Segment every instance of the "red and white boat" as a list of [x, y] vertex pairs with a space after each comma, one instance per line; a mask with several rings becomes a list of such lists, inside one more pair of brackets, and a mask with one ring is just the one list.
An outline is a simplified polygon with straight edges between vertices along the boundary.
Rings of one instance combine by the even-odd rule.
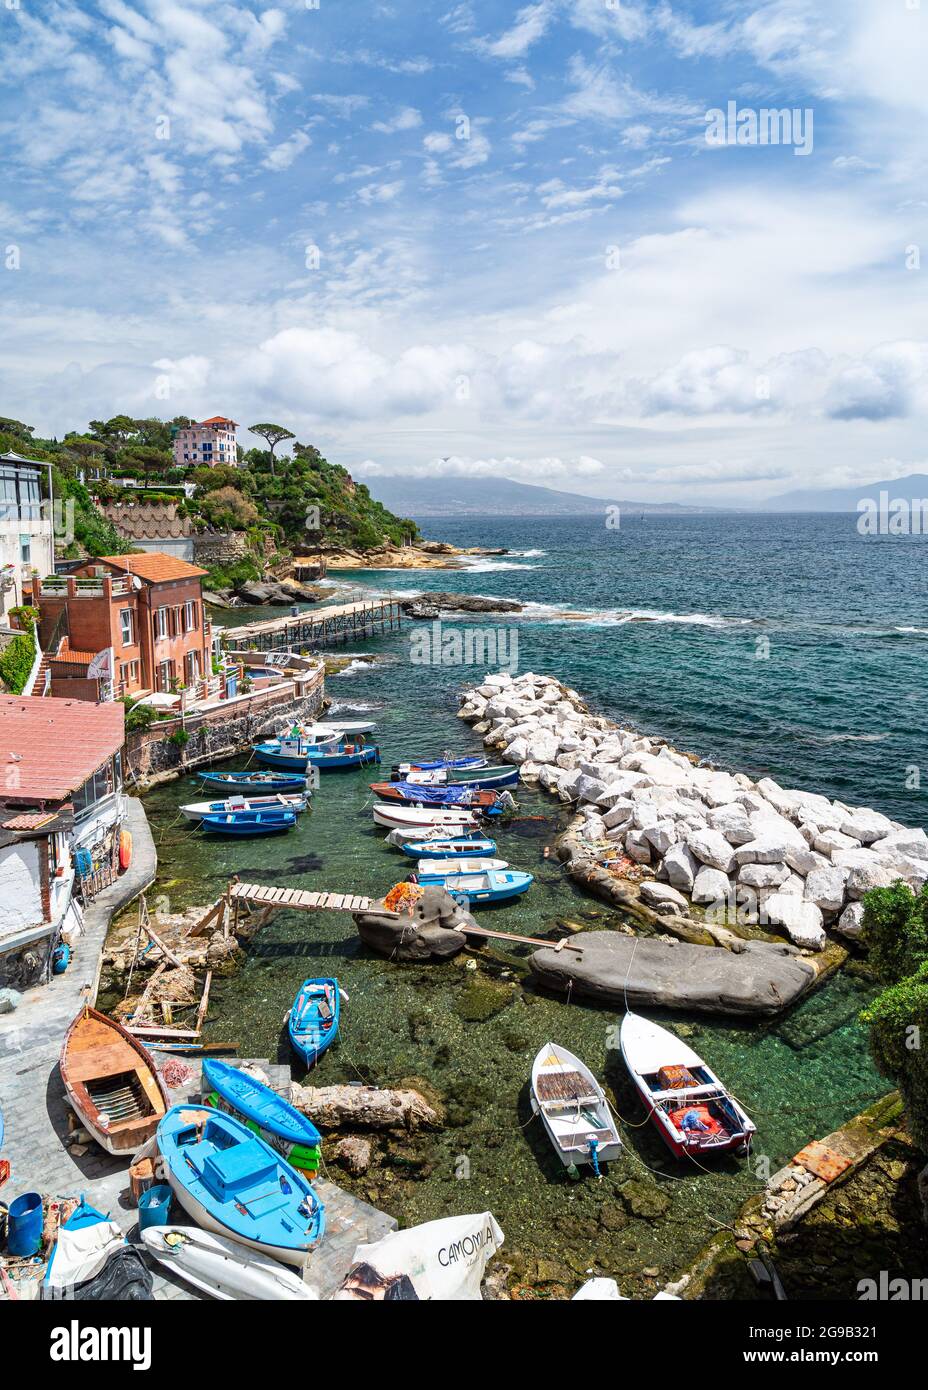
[[674, 1155], [680, 1157], [748, 1149], [756, 1126], [722, 1082], [695, 1051], [673, 1033], [629, 1011], [621, 1024], [620, 1045], [623, 1059], [654, 1125]]

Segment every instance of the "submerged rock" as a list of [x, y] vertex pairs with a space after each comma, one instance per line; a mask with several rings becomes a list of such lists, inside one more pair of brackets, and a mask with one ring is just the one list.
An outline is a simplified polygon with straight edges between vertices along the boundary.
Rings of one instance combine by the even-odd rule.
[[386, 909], [382, 900], [372, 905], [370, 910], [353, 914], [359, 934], [366, 945], [389, 958], [409, 961], [447, 958], [456, 955], [467, 944], [464, 932], [468, 926], [476, 926], [473, 917], [442, 888], [427, 886], [410, 912], [391, 912]]
[[740, 1016], [769, 1016], [777, 1014], [807, 991], [816, 978], [816, 970], [791, 945], [749, 940], [738, 954], [721, 948], [630, 937], [613, 933], [589, 932], [574, 939], [577, 951], [565, 952], [546, 947], [534, 952], [528, 963], [540, 985], [563, 992], [570, 986], [575, 994], [606, 1004], [655, 1007]]

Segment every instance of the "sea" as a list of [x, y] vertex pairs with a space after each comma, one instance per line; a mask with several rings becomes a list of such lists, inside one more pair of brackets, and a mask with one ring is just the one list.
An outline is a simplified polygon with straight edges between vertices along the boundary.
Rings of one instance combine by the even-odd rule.
[[[333, 603], [360, 593], [452, 592], [518, 601], [519, 614], [443, 615], [440, 627], [416, 620], [343, 652], [348, 661], [326, 684], [335, 716], [376, 719], [384, 766], [411, 757], [481, 751], [480, 739], [456, 715], [459, 693], [499, 663], [467, 664], [494, 636], [508, 670], [554, 674], [575, 687], [594, 709], [722, 767], [879, 809], [904, 824], [927, 825], [928, 541], [925, 537], [862, 537], [852, 515], [660, 515], [626, 512], [600, 517], [424, 520], [424, 535], [507, 552], [471, 559], [458, 570], [332, 572], [327, 580]], [[643, 1296], [678, 1273], [778, 1167], [810, 1140], [827, 1134], [890, 1088], [874, 1067], [858, 1015], [875, 991], [858, 967], [845, 968], [782, 1018], [758, 1024], [656, 1012], [655, 1019], [683, 1034], [728, 1082], [759, 1126], [752, 1158], [680, 1168], [644, 1121], [616, 1050], [618, 1015], [536, 992], [524, 973], [528, 949], [509, 944], [442, 964], [405, 965], [376, 958], [361, 946], [349, 916], [279, 913], [256, 937], [241, 968], [214, 984], [207, 1036], [238, 1043], [239, 1055], [289, 1059], [283, 1018], [303, 977], [335, 974], [348, 994], [340, 1040], [313, 1070], [312, 1083], [419, 1081], [443, 1101], [446, 1125], [430, 1135], [376, 1136], [372, 1170], [355, 1179], [333, 1166], [328, 1174], [409, 1225], [447, 1215], [491, 1210], [504, 1229], [512, 1281], [537, 1295], [576, 1288], [591, 1271], [615, 1277], [629, 1296]], [[234, 872], [247, 881], [381, 895], [411, 867], [372, 826], [368, 772], [325, 775], [308, 814], [289, 835], [258, 841], [220, 841], [190, 831], [176, 809], [199, 791], [193, 778], [155, 788], [144, 800], [159, 846], [158, 909], [168, 911], [214, 900]], [[528, 1077], [533, 1054], [550, 1040], [583, 1056], [607, 1085], [623, 1121], [624, 1155], [602, 1177], [571, 1180], [555, 1158], [528, 1104]], [[586, 930], [622, 929], [622, 916], [578, 892], [549, 850], [566, 822], [563, 807], [539, 790], [519, 789], [519, 816], [498, 836], [500, 856], [536, 875], [532, 889], [519, 902], [484, 913], [485, 924], [509, 932], [545, 936], [566, 920]], [[227, 626], [269, 613], [263, 609], [214, 615]]]

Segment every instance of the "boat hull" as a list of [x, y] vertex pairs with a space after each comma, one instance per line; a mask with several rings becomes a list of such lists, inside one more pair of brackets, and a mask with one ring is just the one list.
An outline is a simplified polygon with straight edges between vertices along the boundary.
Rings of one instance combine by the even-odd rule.
[[323, 771], [336, 770], [380, 763], [380, 749], [372, 745], [352, 753], [319, 753], [309, 750], [305, 753], [278, 751], [266, 746], [258, 745], [254, 749], [256, 760], [265, 766], [307, 773], [313, 768]]
[[196, 1224], [213, 1233], [286, 1264], [302, 1268], [310, 1250], [309, 1246], [302, 1250], [252, 1240], [234, 1231], [226, 1225], [180, 1181], [172, 1170], [168, 1175], [168, 1182], [176, 1199]]
[[231, 804], [237, 798], [228, 798], [224, 801], [193, 803], [184, 804], [179, 808], [182, 815], [191, 822], [199, 823], [205, 815], [234, 814], [238, 811], [290, 811], [300, 815], [307, 810], [307, 802], [304, 796], [280, 794], [285, 796], [285, 802], [280, 800], [278, 795], [258, 796], [246, 796], [240, 799], [245, 803], [239, 806]]
[[288, 1163], [311, 1178], [319, 1169], [321, 1137], [314, 1125], [273, 1090], [237, 1067], [214, 1058], [208, 1058], [203, 1063], [204, 1103], [231, 1115], [260, 1137]]
[[171, 1103], [153, 1059], [143, 1045], [118, 1023], [95, 1010], [86, 1007], [71, 1023], [62, 1046], [59, 1065], [67, 1102], [96, 1142], [110, 1154], [117, 1157], [129, 1157], [153, 1135]]
[[296, 824], [296, 814], [291, 812], [276, 816], [268, 816], [262, 819], [237, 818], [234, 812], [224, 816], [212, 815], [202, 815], [199, 824], [201, 830], [208, 833], [233, 836], [248, 837], [286, 832], [293, 829]]
[[[672, 1154], [679, 1159], [697, 1156], [701, 1158], [731, 1152], [744, 1152], [748, 1150], [755, 1127], [750, 1119], [699, 1055], [673, 1034], [629, 1011], [625, 1016], [620, 1033], [620, 1051], [626, 1068], [651, 1122]], [[672, 1093], [654, 1091], [645, 1077], [655, 1073], [659, 1066], [672, 1066], [703, 1073], [709, 1080], [700, 1090], [713, 1092], [712, 1096], [680, 1090], [679, 1108], [696, 1107], [703, 1100], [710, 1099], [717, 1104], [721, 1098], [730, 1106], [732, 1116], [740, 1127], [726, 1137], [690, 1132], [689, 1142], [656, 1101], [656, 1096], [665, 1098]]]
[[443, 808], [410, 807], [388, 803], [375, 803], [371, 809], [375, 823], [389, 829], [401, 828], [407, 830], [413, 827], [446, 829], [451, 830], [478, 830], [478, 822], [474, 815], [468, 811]]
[[[602, 1088], [587, 1065], [562, 1046], [548, 1042], [538, 1051], [532, 1065], [530, 1099], [533, 1113], [540, 1116], [546, 1133], [556, 1154], [564, 1167], [593, 1164], [589, 1140], [601, 1133], [604, 1137], [596, 1148], [596, 1161], [600, 1164], [617, 1160], [622, 1154], [622, 1144]], [[564, 1114], [549, 1109], [541, 1092], [545, 1075], [553, 1074], [549, 1065], [553, 1058], [557, 1063], [554, 1073], [560, 1068], [579, 1077], [588, 1089], [589, 1104], [581, 1114], [586, 1123], [578, 1125], [578, 1117], [572, 1102], [565, 1102]], [[587, 1119], [587, 1115], [595, 1115], [598, 1125]]]
[[[299, 1276], [259, 1250], [247, 1248], [240, 1242], [197, 1228], [174, 1226], [147, 1227], [141, 1234], [147, 1252], [161, 1264], [193, 1286], [219, 1300], [230, 1301], [262, 1300], [315, 1301], [318, 1296]], [[166, 1236], [181, 1235], [185, 1240], [179, 1247], [167, 1245]]]
[[297, 773], [275, 775], [271, 773], [260, 774], [220, 774], [200, 773], [199, 778], [205, 785], [234, 791], [244, 789], [247, 796], [249, 789], [254, 788], [256, 795], [263, 791], [272, 792], [298, 792], [306, 789], [307, 778]]
[[432, 841], [411, 839], [402, 843], [399, 847], [406, 856], [419, 860], [440, 859], [452, 856], [463, 858], [477, 858], [481, 856], [494, 854], [497, 847], [495, 841], [488, 839], [477, 839], [450, 838]]
[[[340, 996], [337, 980], [330, 977], [320, 977], [304, 981], [297, 995], [288, 1017], [288, 1032], [293, 1048], [302, 1058], [310, 1069], [336, 1040], [340, 1025]], [[316, 996], [307, 987], [321, 987], [327, 990], [326, 998], [331, 1000], [332, 1021], [330, 1026], [324, 1030], [321, 1026], [321, 1016], [312, 1001]]]

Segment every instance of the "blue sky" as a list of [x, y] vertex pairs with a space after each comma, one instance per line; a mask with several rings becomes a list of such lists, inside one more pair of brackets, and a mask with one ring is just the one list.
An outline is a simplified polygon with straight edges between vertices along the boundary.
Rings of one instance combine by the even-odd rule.
[[[924, 434], [928, 353], [924, 282], [928, 0], [648, 0], [537, 0], [526, 5], [493, 3], [224, 3], [219, 0], [24, 0], [0, 13], [4, 55], [0, 107], [5, 176], [0, 189], [2, 412], [54, 433], [118, 411], [279, 420], [372, 483], [383, 472], [503, 476], [605, 496], [746, 503], [788, 489], [928, 471]], [[811, 146], [707, 143], [709, 109], [811, 111]]]

